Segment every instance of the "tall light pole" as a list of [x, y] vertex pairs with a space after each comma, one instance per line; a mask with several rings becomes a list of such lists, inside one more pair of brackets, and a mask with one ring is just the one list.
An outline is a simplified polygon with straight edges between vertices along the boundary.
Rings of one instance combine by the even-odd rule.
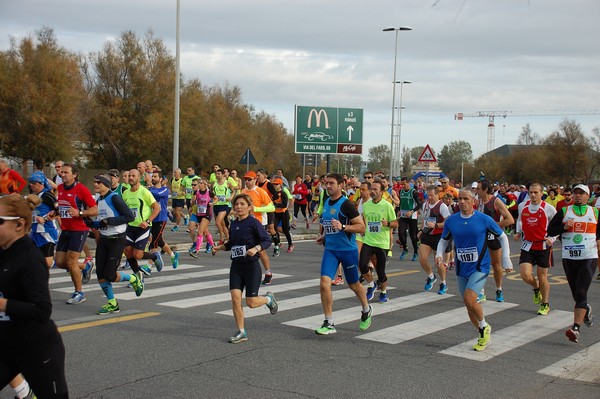
[[179, 166], [179, 130], [180, 86], [180, 0], [177, 0], [176, 19], [176, 63], [175, 98], [174, 121], [173, 150], [173, 173]]
[[393, 142], [396, 148], [392, 148], [392, 153], [396, 155], [397, 159], [394, 164], [395, 167], [394, 172], [400, 172], [401, 156], [401, 134], [402, 124], [401, 120], [402, 115], [402, 111], [405, 107], [402, 106], [403, 96], [403, 85], [413, 83], [410, 81], [396, 81], [395, 83], [400, 85], [400, 100], [398, 108], [398, 121], [397, 125], [398, 127], [396, 136]]
[[390, 178], [392, 178], [394, 173], [394, 168], [395, 164], [394, 159], [394, 154], [393, 150], [394, 146], [394, 128], [395, 94], [396, 83], [397, 60], [398, 38], [398, 31], [409, 31], [413, 29], [410, 27], [390, 27], [382, 30], [385, 32], [395, 31], [395, 46], [394, 59], [393, 82], [392, 110], [391, 133], [390, 158]]

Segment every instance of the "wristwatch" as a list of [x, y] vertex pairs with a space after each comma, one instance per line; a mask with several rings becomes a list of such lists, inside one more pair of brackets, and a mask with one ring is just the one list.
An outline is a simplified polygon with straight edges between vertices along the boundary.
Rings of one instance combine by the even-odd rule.
[[346, 229], [346, 225], [344, 224], [342, 224], [342, 226], [341, 230], [344, 231]]
[[83, 217], [83, 213], [80, 209], [79, 213], [79, 217]]

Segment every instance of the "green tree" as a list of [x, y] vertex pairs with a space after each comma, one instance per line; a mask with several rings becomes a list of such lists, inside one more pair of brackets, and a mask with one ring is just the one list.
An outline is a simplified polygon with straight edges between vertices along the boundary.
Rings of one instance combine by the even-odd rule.
[[546, 167], [552, 176], [556, 176], [559, 180], [569, 184], [583, 181], [586, 182], [590, 179], [593, 169], [593, 165], [591, 157], [591, 149], [593, 145], [590, 139], [584, 135], [579, 124], [572, 120], [566, 119], [559, 124], [559, 129], [550, 134], [544, 142], [546, 146], [546, 152], [548, 160]]
[[412, 148], [411, 147], [410, 152], [411, 164], [413, 165], [417, 164], [418, 160], [420, 156], [423, 152], [425, 148], [425, 146], [417, 146]]
[[380, 170], [387, 174], [389, 173], [390, 159], [390, 147], [385, 144], [380, 145], [375, 147], [370, 147], [368, 154], [368, 170], [375, 172], [380, 171]]
[[[407, 176], [411, 174], [412, 174], [412, 165], [417, 162], [412, 162], [411, 150], [409, 150], [405, 145], [402, 150], [401, 161], [401, 172], [402, 176]], [[418, 159], [418, 154], [417, 157]]]
[[473, 156], [471, 146], [467, 141], [461, 140], [453, 141], [443, 147], [437, 157], [440, 169], [451, 176], [460, 176], [461, 164], [464, 163], [469, 163], [473, 161]]
[[8, 155], [32, 160], [39, 169], [47, 162], [57, 159], [73, 159], [80, 136], [80, 105], [84, 102], [85, 94], [77, 56], [58, 45], [52, 29], [44, 28], [36, 32], [35, 37], [29, 36], [24, 38], [18, 43], [11, 37], [9, 51], [0, 52], [0, 151]]

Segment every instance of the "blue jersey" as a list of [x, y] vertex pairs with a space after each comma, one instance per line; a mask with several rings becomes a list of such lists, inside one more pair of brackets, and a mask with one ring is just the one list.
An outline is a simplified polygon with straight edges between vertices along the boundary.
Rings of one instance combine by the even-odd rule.
[[35, 209], [33, 212], [33, 223], [32, 223], [30, 236], [38, 248], [48, 243], [57, 243], [59, 234], [54, 221], [50, 220], [43, 223], [38, 223], [36, 218], [37, 216], [42, 217], [46, 216], [49, 212], [54, 210], [54, 206], [56, 199], [50, 190], [44, 188], [38, 195], [42, 201]]
[[488, 234], [496, 236], [500, 236], [503, 232], [496, 222], [490, 217], [478, 211], [474, 211], [473, 215], [469, 217], [465, 217], [460, 213], [452, 214], [445, 222], [442, 234], [442, 238], [447, 240], [454, 239], [456, 264], [456, 272], [458, 276], [464, 277], [468, 277], [475, 271], [479, 271], [485, 273], [489, 273], [490, 267], [490, 259], [489, 250], [487, 246]]
[[168, 215], [168, 205], [169, 189], [166, 187], [161, 187], [157, 188], [153, 186], [148, 189], [153, 195], [159, 204], [161, 209], [154, 221], [159, 222], [165, 222], [169, 220]]
[[[330, 250], [341, 251], [348, 251], [353, 250], [357, 251], [358, 249], [355, 239], [355, 234], [333, 229], [331, 223], [333, 219], [337, 219], [343, 224], [349, 224], [350, 220], [356, 216], [354, 215], [345, 214], [342, 209], [343, 205], [348, 199], [347, 197], [343, 196], [336, 201], [331, 201], [331, 198], [327, 198], [324, 203], [323, 211], [321, 219], [321, 223], [323, 227], [323, 231], [325, 235], [325, 248]], [[346, 211], [350, 210], [346, 207]], [[357, 209], [352, 206], [352, 208]]]

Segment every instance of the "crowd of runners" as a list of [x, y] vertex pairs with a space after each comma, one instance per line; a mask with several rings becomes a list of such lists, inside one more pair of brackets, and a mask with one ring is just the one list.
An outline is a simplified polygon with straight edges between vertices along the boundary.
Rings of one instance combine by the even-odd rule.
[[[18, 398], [32, 397], [31, 389], [44, 397], [65, 397], [64, 347], [49, 314], [48, 270], [55, 267], [68, 270], [74, 290], [65, 304], [76, 305], [87, 301], [83, 286], [89, 282], [94, 270], [107, 302], [96, 313], [107, 316], [121, 311], [112, 284], [126, 282], [138, 297], [144, 294], [144, 277], [165, 267], [164, 255], [176, 269], [181, 254], [171, 248], [162, 235], [167, 228], [189, 234], [189, 248], [184, 255], [196, 258], [201, 251], [214, 254], [229, 250], [231, 262], [229, 286], [236, 330], [228, 342], [239, 343], [247, 340], [242, 303], [243, 291], [247, 307], [267, 306], [274, 316], [279, 308], [273, 292], [259, 297], [259, 287], [273, 284], [272, 258], [294, 251], [292, 229], [317, 224], [317, 243], [324, 246], [320, 272], [320, 291], [325, 321], [314, 330], [319, 336], [336, 333], [333, 311], [332, 286], [347, 284], [360, 302], [359, 330], [369, 329], [374, 313], [369, 301], [388, 302], [386, 266], [393, 257], [394, 244], [400, 245], [399, 260], [418, 262], [425, 273], [425, 292], [437, 285], [437, 295], [448, 293], [447, 272], [454, 270], [467, 313], [477, 332], [476, 351], [484, 350], [491, 340], [491, 326], [486, 321], [481, 303], [487, 300], [484, 285], [490, 271], [494, 276], [496, 302], [504, 302], [503, 275], [513, 270], [508, 239], [520, 241], [519, 271], [524, 282], [532, 287], [532, 301], [541, 317], [551, 311], [548, 271], [552, 263], [552, 248], [561, 245], [562, 262], [575, 304], [573, 325], [564, 333], [571, 342], [579, 342], [581, 325], [593, 326], [592, 307], [587, 301], [587, 293], [596, 272], [598, 261], [600, 187], [577, 184], [572, 187], [534, 183], [518, 185], [481, 180], [466, 186], [444, 177], [435, 182], [403, 178], [387, 179], [382, 173], [365, 172], [360, 178], [334, 173], [320, 176], [309, 174], [288, 180], [280, 168], [272, 175], [263, 169], [241, 173], [216, 164], [204, 173], [197, 174], [194, 167], [174, 171], [170, 179], [149, 160], [139, 162], [134, 169], [121, 171], [114, 169], [94, 176], [93, 191], [80, 182], [77, 165], [56, 160], [53, 177], [36, 170], [26, 180], [0, 159], [0, 266], [6, 269], [14, 268], [13, 279], [0, 279], [0, 339], [20, 341], [0, 363], [0, 387], [10, 382]], [[23, 360], [23, 347], [39, 348], [43, 333], [48, 343], [30, 363]], [[38, 360], [52, 353], [52, 372]], [[35, 332], [21, 333], [31, 322], [44, 326]], [[96, 241], [95, 257], [86, 244], [88, 238]], [[28, 247], [39, 248], [34, 255]], [[17, 262], [30, 264], [19, 268]], [[34, 273], [24, 277], [18, 273]]]

